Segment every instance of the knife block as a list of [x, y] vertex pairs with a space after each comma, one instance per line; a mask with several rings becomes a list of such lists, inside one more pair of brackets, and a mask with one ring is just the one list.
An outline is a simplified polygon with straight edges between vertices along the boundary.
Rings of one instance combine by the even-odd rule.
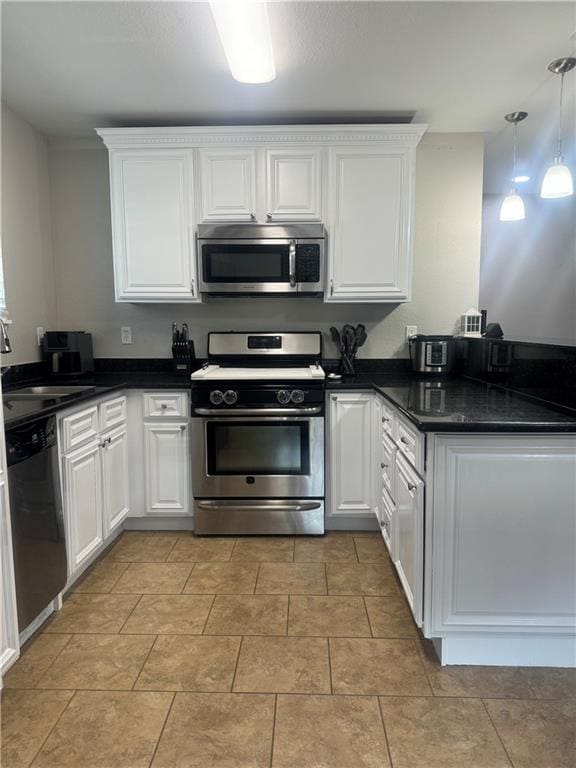
[[193, 369], [192, 363], [196, 360], [195, 353], [194, 342], [191, 340], [181, 343], [172, 344], [173, 369], [174, 373], [187, 376], [190, 376]]

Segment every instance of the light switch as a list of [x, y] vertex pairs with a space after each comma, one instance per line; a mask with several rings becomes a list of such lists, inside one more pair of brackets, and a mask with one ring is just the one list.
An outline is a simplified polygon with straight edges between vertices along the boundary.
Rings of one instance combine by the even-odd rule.
[[132, 331], [131, 327], [127, 326], [125, 327], [121, 327], [121, 344], [132, 344]]

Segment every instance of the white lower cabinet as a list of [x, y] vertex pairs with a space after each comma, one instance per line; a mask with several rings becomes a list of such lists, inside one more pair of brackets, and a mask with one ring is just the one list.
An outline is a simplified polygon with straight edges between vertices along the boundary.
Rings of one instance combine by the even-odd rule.
[[175, 422], [145, 423], [144, 429], [146, 506], [146, 514], [187, 514], [190, 508], [189, 487], [189, 430], [187, 422]]
[[397, 454], [396, 461], [395, 537], [394, 562], [407, 599], [417, 624], [421, 627], [422, 621], [423, 577], [423, 544], [424, 526], [423, 481], [403, 458]]
[[[114, 412], [126, 413], [126, 403], [124, 397], [116, 397], [79, 411], [65, 414], [60, 420], [59, 439], [62, 467], [63, 496], [69, 571], [69, 581], [74, 580], [92, 560], [110, 536], [117, 530], [128, 513], [130, 507], [128, 486], [130, 470], [127, 425], [125, 421], [114, 428], [95, 435], [92, 430], [85, 430], [83, 444], [68, 450], [70, 426], [78, 420], [78, 415], [92, 411], [100, 416], [94, 418], [94, 423], [107, 424], [106, 415], [110, 413], [110, 404], [114, 403]], [[116, 417], [112, 420], [116, 423], [121, 419]], [[79, 433], [77, 440], [81, 442], [82, 437]]]
[[104, 444], [102, 452], [102, 467], [104, 499], [103, 509], [104, 515], [104, 537], [110, 535], [122, 522], [129, 512], [129, 491], [128, 480], [129, 472], [128, 439], [127, 430], [125, 426], [114, 431], [104, 438]]
[[65, 506], [68, 534], [67, 546], [70, 575], [84, 565], [104, 541], [102, 495], [102, 462], [100, 441], [96, 439], [64, 457], [64, 468]]
[[573, 658], [576, 664], [576, 442], [573, 435], [482, 435], [438, 436], [434, 440], [433, 521], [427, 549], [433, 574], [429, 626], [430, 634], [446, 636], [481, 631], [485, 633], [518, 632], [572, 636]]
[[329, 462], [330, 502], [328, 514], [332, 517], [372, 517], [374, 513], [373, 502], [373, 447], [372, 443], [373, 397], [371, 393], [348, 392], [329, 395]]
[[[7, 669], [15, 662], [19, 655], [19, 637], [16, 604], [16, 600], [11, 526], [8, 493], [8, 489], [4, 480], [0, 480], [0, 570], [1, 590], [0, 623], [0, 675], [4, 674]], [[0, 449], [0, 463], [3, 462], [3, 445]], [[3, 427], [0, 415], [0, 429]]]

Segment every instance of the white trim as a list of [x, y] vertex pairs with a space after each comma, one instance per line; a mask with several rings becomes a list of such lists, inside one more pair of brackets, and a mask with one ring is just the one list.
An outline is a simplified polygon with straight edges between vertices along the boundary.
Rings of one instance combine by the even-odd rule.
[[203, 145], [216, 145], [233, 142], [237, 144], [285, 144], [293, 141], [299, 144], [310, 143], [333, 143], [384, 142], [389, 145], [416, 146], [428, 128], [427, 124], [370, 124], [358, 125], [337, 124], [333, 125], [288, 125], [248, 126], [228, 126], [124, 128], [99, 128], [95, 129], [108, 149], [131, 149], [137, 147], [168, 147], [191, 148]]
[[147, 531], [162, 530], [173, 531], [190, 531], [194, 529], [193, 524], [193, 518], [189, 513], [185, 516], [157, 516], [135, 517], [129, 517], [124, 520], [124, 530]]
[[576, 667], [576, 643], [573, 636], [537, 635], [499, 635], [476, 634], [463, 636], [453, 635], [443, 638], [434, 638], [433, 643], [443, 665], [472, 665], [546, 667]]

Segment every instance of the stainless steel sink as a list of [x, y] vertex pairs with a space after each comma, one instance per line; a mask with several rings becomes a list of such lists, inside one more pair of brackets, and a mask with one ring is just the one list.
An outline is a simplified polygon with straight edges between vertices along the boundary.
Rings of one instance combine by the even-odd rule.
[[8, 400], [39, 399], [45, 399], [65, 397], [95, 389], [95, 386], [71, 386], [47, 385], [45, 386], [36, 386], [26, 387], [9, 392], [4, 393], [4, 399]]

